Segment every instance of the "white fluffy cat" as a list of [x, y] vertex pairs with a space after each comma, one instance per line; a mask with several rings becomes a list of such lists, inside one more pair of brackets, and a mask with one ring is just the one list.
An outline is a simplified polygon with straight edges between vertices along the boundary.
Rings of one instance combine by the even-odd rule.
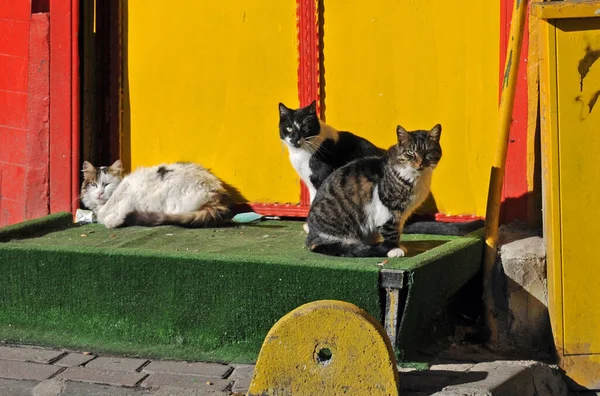
[[162, 164], [151, 167], [141, 167], [122, 178], [122, 161], [118, 160], [109, 167], [96, 167], [85, 160], [83, 167], [83, 180], [81, 194], [83, 204], [95, 213], [99, 222], [110, 228], [131, 225], [155, 226], [167, 224], [191, 227], [221, 226], [228, 221], [229, 209], [225, 202], [228, 195], [219, 179], [202, 166], [194, 163], [184, 163]]

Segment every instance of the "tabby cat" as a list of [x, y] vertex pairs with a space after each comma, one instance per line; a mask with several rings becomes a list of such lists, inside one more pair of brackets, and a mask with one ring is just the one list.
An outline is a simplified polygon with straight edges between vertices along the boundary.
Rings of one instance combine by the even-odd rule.
[[377, 147], [365, 139], [348, 132], [339, 132], [319, 119], [316, 112], [316, 100], [308, 106], [297, 109], [291, 109], [279, 102], [279, 113], [280, 117], [279, 124], [280, 138], [288, 147], [290, 160], [292, 165], [308, 188], [310, 195], [310, 203], [314, 200], [317, 191], [325, 179], [336, 169], [356, 159], [369, 156], [381, 156], [386, 151]]
[[118, 160], [110, 166], [95, 167], [86, 160], [83, 165], [83, 180], [81, 194], [83, 204], [95, 213], [99, 222], [110, 228], [131, 225], [156, 226], [169, 224], [191, 227], [221, 226], [228, 221], [229, 209], [225, 202], [229, 196], [219, 179], [199, 164], [183, 163], [163, 164], [152, 167], [141, 167], [123, 178], [122, 161]]
[[429, 131], [420, 130], [409, 132], [400, 126], [397, 127], [397, 144], [389, 148], [383, 157], [375, 157], [359, 159], [333, 172], [318, 191], [310, 209], [308, 220], [309, 231], [306, 243], [311, 251], [330, 255], [354, 257], [402, 257], [406, 253], [399, 245], [401, 232], [405, 221], [416, 208], [423, 202], [430, 192], [432, 173], [441, 158], [442, 152], [440, 144], [441, 126], [438, 124]]

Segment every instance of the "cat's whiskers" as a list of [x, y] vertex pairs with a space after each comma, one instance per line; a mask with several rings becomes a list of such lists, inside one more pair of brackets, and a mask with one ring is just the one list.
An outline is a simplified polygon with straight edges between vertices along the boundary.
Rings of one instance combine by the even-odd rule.
[[304, 146], [311, 154], [315, 154], [317, 152], [319, 147], [312, 142], [305, 140], [304, 142]]

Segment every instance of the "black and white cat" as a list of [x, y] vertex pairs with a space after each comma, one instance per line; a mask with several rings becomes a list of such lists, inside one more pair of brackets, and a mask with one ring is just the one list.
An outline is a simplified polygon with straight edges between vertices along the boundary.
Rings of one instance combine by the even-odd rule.
[[279, 113], [280, 117], [279, 124], [280, 138], [288, 147], [290, 160], [292, 165], [308, 188], [310, 195], [310, 203], [314, 200], [317, 191], [326, 178], [335, 170], [356, 159], [371, 156], [382, 156], [386, 150], [378, 148], [367, 140], [348, 132], [339, 132], [319, 119], [316, 110], [316, 100], [308, 106], [297, 109], [289, 109], [283, 103], [279, 103]]

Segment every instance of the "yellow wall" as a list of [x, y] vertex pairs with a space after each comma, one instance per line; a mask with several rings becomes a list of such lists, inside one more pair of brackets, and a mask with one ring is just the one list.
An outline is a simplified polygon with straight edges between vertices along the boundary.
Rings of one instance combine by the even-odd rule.
[[267, 0], [255, 1], [231, 0], [226, 1], [166, 0], [157, 1], [129, 0], [126, 12], [127, 67], [125, 79], [124, 130], [124, 157], [131, 160], [131, 168], [171, 161], [196, 161], [210, 168], [226, 182], [236, 187], [249, 201], [272, 202], [299, 202], [299, 180], [289, 162], [287, 153], [281, 146], [278, 133], [278, 102], [283, 101], [290, 106], [297, 106], [297, 60], [296, 5], [294, 1]]
[[[277, 102], [282, 101], [291, 106], [297, 106], [297, 71], [296, 4], [294, 0], [242, 1], [155, 1], [130, 0], [127, 11], [128, 61], [124, 123], [126, 135], [130, 124], [130, 142], [124, 137], [124, 158], [131, 154], [131, 166], [148, 165], [164, 161], [191, 160], [205, 164], [228, 183], [236, 186], [248, 200], [262, 202], [299, 202], [299, 181], [278, 138]], [[460, 3], [432, 0], [408, 1], [324, 0], [324, 52], [326, 121], [339, 129], [354, 131], [386, 147], [394, 142], [397, 122], [408, 128], [429, 128], [438, 122], [443, 125], [442, 144], [444, 156], [434, 178], [433, 192], [439, 211], [448, 214], [484, 214], [492, 149], [497, 131], [499, 24], [499, 3], [494, 1]]]
[[354, 131], [381, 145], [387, 146], [395, 142], [395, 126], [399, 123], [409, 129], [426, 129], [439, 122], [443, 125], [442, 140], [443, 158], [434, 174], [433, 194], [440, 212], [448, 214], [471, 214], [484, 215], [492, 154], [497, 132], [499, 41], [499, 5], [497, 1], [452, 2], [435, 0], [401, 1], [394, 0], [356, 1], [324, 0], [324, 34], [325, 98], [327, 122], [341, 129]]

